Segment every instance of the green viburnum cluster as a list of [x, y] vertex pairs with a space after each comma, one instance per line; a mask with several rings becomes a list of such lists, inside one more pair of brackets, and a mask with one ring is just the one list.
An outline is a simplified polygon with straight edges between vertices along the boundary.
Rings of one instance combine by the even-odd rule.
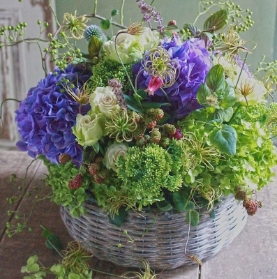
[[[128, 191], [129, 195], [134, 195], [139, 205], [139, 209], [156, 201], [163, 200], [162, 194], [162, 190], [166, 189], [170, 191], [177, 191], [182, 185], [182, 177], [178, 172], [181, 166], [180, 161], [179, 150], [175, 147], [170, 150], [173, 152], [179, 151], [178, 153], [172, 156], [167, 150], [155, 144], [150, 144], [143, 147], [133, 147], [129, 148], [124, 158], [120, 157], [118, 161], [118, 177], [122, 180], [123, 184], [122, 187], [129, 189]], [[177, 162], [173, 162], [173, 158], [177, 158]]]
[[89, 82], [89, 87], [93, 89], [97, 87], [106, 87], [110, 79], [118, 79], [121, 83], [123, 86], [123, 92], [128, 92], [130, 88], [130, 86], [126, 72], [126, 70], [128, 74], [131, 78], [131, 65], [122, 65], [106, 58], [102, 58], [92, 69], [93, 74]]

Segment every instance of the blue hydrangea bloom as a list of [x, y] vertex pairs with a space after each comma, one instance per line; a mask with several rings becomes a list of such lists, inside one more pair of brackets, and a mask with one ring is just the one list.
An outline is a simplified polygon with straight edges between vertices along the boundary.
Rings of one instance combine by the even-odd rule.
[[[180, 119], [184, 117], [194, 110], [200, 107], [196, 99], [196, 95], [199, 87], [205, 80], [206, 76], [212, 65], [210, 55], [205, 46], [205, 41], [198, 39], [192, 39], [182, 42], [176, 35], [172, 40], [163, 42], [162, 47], [168, 51], [171, 59], [176, 61], [179, 68], [179, 74], [175, 82], [172, 86], [155, 91], [154, 96], [149, 97], [149, 101], [160, 102], [170, 102], [171, 106], [164, 108], [174, 119]], [[140, 62], [133, 66], [132, 70], [137, 79], [137, 87], [140, 89], [146, 89], [150, 81], [151, 77], [143, 69]], [[167, 98], [164, 93], [164, 92], [166, 92]]]
[[79, 113], [86, 114], [90, 108], [90, 105], [81, 106], [66, 93], [64, 89], [64, 79], [68, 80], [75, 85], [74, 92], [79, 88], [88, 80], [91, 75], [91, 71], [84, 64], [78, 65], [70, 65], [64, 70], [56, 69], [54, 73], [50, 73], [43, 79], [39, 82], [37, 86], [30, 89], [25, 100], [21, 101], [17, 110], [15, 119], [21, 139], [17, 144], [18, 148], [23, 151], [28, 151], [29, 156], [34, 158], [39, 154], [44, 155], [47, 159], [53, 163], [58, 163], [58, 158], [61, 153], [65, 153], [71, 156], [77, 166], [82, 160], [82, 149], [77, 143], [71, 129], [76, 124], [76, 115]]

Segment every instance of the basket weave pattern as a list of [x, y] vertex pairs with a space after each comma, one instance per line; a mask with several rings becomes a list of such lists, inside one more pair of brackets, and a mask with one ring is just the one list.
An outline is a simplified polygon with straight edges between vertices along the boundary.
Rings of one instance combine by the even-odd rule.
[[194, 263], [190, 258], [185, 255], [194, 255], [202, 260], [207, 259], [215, 255], [223, 248], [230, 244], [243, 228], [247, 219], [247, 214], [241, 203], [236, 201], [233, 196], [227, 196], [220, 204], [215, 207], [215, 218], [211, 219], [209, 213], [204, 211], [200, 213], [200, 223], [195, 227], [189, 227], [186, 218], [186, 213], [168, 212], [160, 212], [156, 214], [149, 212], [143, 213], [129, 212], [128, 216], [122, 226], [118, 227], [110, 223], [107, 214], [97, 206], [95, 204], [85, 203], [86, 215], [75, 218], [71, 216], [67, 208], [61, 206], [61, 216], [71, 236], [98, 259], [112, 262], [120, 266], [131, 267], [141, 267], [141, 259], [148, 260], [152, 269], [173, 269], [183, 265], [190, 265]]

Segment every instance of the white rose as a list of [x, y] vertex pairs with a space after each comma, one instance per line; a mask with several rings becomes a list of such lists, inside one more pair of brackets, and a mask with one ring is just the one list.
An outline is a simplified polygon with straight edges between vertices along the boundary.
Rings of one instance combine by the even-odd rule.
[[144, 26], [143, 31], [140, 35], [137, 35], [140, 41], [144, 48], [144, 50], [149, 50], [159, 45], [159, 40], [160, 40], [158, 31], [152, 31], [149, 27], [145, 27]]
[[[145, 27], [141, 33], [137, 35], [133, 35], [123, 32], [127, 32], [127, 30], [121, 30], [119, 35], [116, 37], [114, 36], [111, 40], [104, 43], [103, 48], [107, 57], [111, 60], [121, 63], [119, 56], [124, 64], [130, 64], [137, 61], [142, 58], [145, 51], [157, 46], [159, 43], [159, 33], [156, 31], [152, 31], [149, 27]], [[115, 37], [116, 38], [117, 54], [115, 48]]]
[[126, 153], [128, 148], [129, 147], [122, 143], [113, 143], [113, 144], [109, 146], [104, 157], [104, 163], [108, 169], [112, 169], [117, 172], [117, 168], [116, 164], [117, 160], [120, 156], [123, 156], [124, 157]]
[[99, 113], [103, 113], [106, 117], [110, 117], [111, 113], [120, 109], [120, 106], [118, 105], [116, 96], [110, 87], [97, 87], [94, 92], [90, 95], [90, 99], [89, 100], [92, 110], [96, 113], [101, 112]]
[[79, 144], [83, 146], [93, 146], [103, 135], [103, 126], [101, 118], [101, 114], [96, 114], [93, 113], [86, 115], [77, 114], [76, 120], [76, 124], [72, 129], [73, 133], [76, 137]]

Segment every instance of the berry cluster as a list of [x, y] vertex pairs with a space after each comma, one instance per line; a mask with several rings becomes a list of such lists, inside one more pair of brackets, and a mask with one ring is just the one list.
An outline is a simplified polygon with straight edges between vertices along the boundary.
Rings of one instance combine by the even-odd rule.
[[249, 198], [246, 192], [246, 191], [243, 190], [239, 188], [235, 196], [236, 199], [239, 200], [243, 200], [243, 206], [244, 206], [246, 210], [248, 215], [252, 216], [257, 212], [258, 208], [261, 208], [262, 206], [262, 205], [261, 201], [256, 200], [251, 197]]

